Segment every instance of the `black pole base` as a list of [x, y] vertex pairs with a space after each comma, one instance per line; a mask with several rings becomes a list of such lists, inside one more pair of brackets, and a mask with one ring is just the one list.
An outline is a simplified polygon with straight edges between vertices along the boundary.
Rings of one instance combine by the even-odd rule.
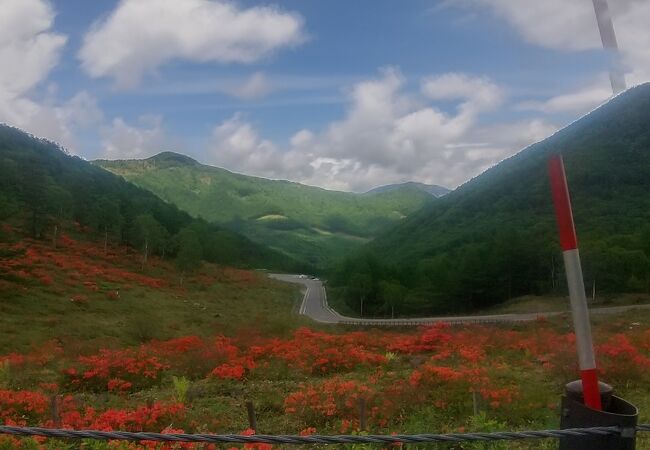
[[636, 427], [638, 419], [638, 410], [635, 406], [623, 399], [612, 395], [611, 387], [603, 383], [600, 387], [601, 396], [603, 407], [602, 411], [595, 410], [585, 406], [583, 402], [580, 381], [567, 384], [567, 395], [562, 397], [561, 418], [561, 428], [584, 428], [602, 426], [620, 426], [623, 433], [604, 436], [567, 437], [560, 439], [559, 450], [635, 450]]

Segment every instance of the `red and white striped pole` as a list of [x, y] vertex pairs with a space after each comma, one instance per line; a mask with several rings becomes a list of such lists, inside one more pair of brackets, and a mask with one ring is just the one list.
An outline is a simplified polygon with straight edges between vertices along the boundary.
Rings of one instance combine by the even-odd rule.
[[576, 341], [585, 405], [596, 410], [602, 410], [589, 316], [579, 253], [570, 200], [563, 162], [561, 155], [552, 155], [549, 161], [549, 171], [552, 193], [559, 230], [560, 242], [562, 248], [576, 338]]

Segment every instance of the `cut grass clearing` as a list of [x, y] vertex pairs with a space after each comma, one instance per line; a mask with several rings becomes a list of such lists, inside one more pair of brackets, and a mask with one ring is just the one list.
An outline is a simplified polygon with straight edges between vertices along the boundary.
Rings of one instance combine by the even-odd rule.
[[[27, 352], [49, 340], [56, 339], [60, 345], [92, 348], [131, 345], [152, 339], [165, 339], [186, 335], [208, 336], [233, 333], [247, 323], [271, 332], [294, 329], [308, 320], [289, 316], [301, 297], [297, 288], [267, 278], [265, 274], [206, 264], [197, 272], [189, 276], [183, 287], [179, 287], [179, 275], [171, 263], [153, 259], [144, 270], [140, 270], [140, 256], [116, 248], [104, 256], [99, 243], [84, 243], [70, 239], [68, 245], [54, 249], [46, 242], [23, 241], [27, 250], [22, 256], [17, 256], [15, 261], [24, 273], [20, 282], [3, 281], [0, 285], [0, 344], [5, 352]], [[107, 279], [109, 263], [116, 273], [133, 278], [122, 282], [113, 278]]]
[[256, 219], [257, 221], [274, 220], [286, 220], [289, 218], [288, 217], [283, 215], [277, 214], [269, 214], [260, 217]]
[[[522, 313], [538, 313], [562, 311], [567, 311], [571, 308], [568, 297], [556, 296], [534, 296], [530, 295], [509, 300], [493, 307], [486, 309], [476, 314], [499, 314]], [[593, 299], [588, 299], [588, 307], [593, 308], [650, 304], [650, 294], [634, 294], [600, 295]]]

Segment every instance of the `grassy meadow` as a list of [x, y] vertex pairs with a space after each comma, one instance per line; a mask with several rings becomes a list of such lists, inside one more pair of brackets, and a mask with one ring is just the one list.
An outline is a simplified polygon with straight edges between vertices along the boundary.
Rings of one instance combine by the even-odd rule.
[[[264, 273], [207, 264], [185, 278], [182, 287], [178, 271], [166, 261], [154, 257], [143, 268], [141, 255], [120, 247], [104, 250], [101, 242], [84, 240], [84, 234], [71, 232], [60, 237], [55, 249], [51, 242], [23, 239], [18, 233], [5, 229], [13, 237], [2, 245], [0, 293], [0, 419], [7, 424], [131, 430], [231, 433], [250, 432], [244, 402], [253, 401], [257, 412], [259, 433], [361, 433], [358, 410], [360, 398], [366, 402], [367, 433], [404, 433], [553, 428], [558, 425], [558, 402], [564, 383], [576, 377], [573, 337], [568, 316], [519, 325], [449, 327], [440, 325], [416, 329], [353, 329], [319, 325], [295, 314], [301, 295], [296, 287], [267, 279]], [[643, 421], [649, 421], [650, 311], [633, 311], [614, 316], [596, 316], [594, 326], [603, 378], [641, 409]], [[172, 446], [1, 438], [0, 448], [181, 448]], [[555, 441], [498, 444], [488, 448], [555, 448]], [[479, 399], [479, 415], [474, 415], [473, 397]], [[650, 448], [644, 439], [638, 448]], [[465, 445], [452, 448], [487, 448]]]

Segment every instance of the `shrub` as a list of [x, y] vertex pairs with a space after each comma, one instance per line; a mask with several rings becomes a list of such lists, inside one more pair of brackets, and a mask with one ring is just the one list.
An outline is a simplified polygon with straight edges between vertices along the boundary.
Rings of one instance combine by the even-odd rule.
[[183, 376], [181, 377], [173, 376], [172, 380], [174, 388], [174, 394], [175, 400], [179, 403], [184, 403], [187, 397], [187, 393], [189, 389], [191, 384], [189, 379]]

